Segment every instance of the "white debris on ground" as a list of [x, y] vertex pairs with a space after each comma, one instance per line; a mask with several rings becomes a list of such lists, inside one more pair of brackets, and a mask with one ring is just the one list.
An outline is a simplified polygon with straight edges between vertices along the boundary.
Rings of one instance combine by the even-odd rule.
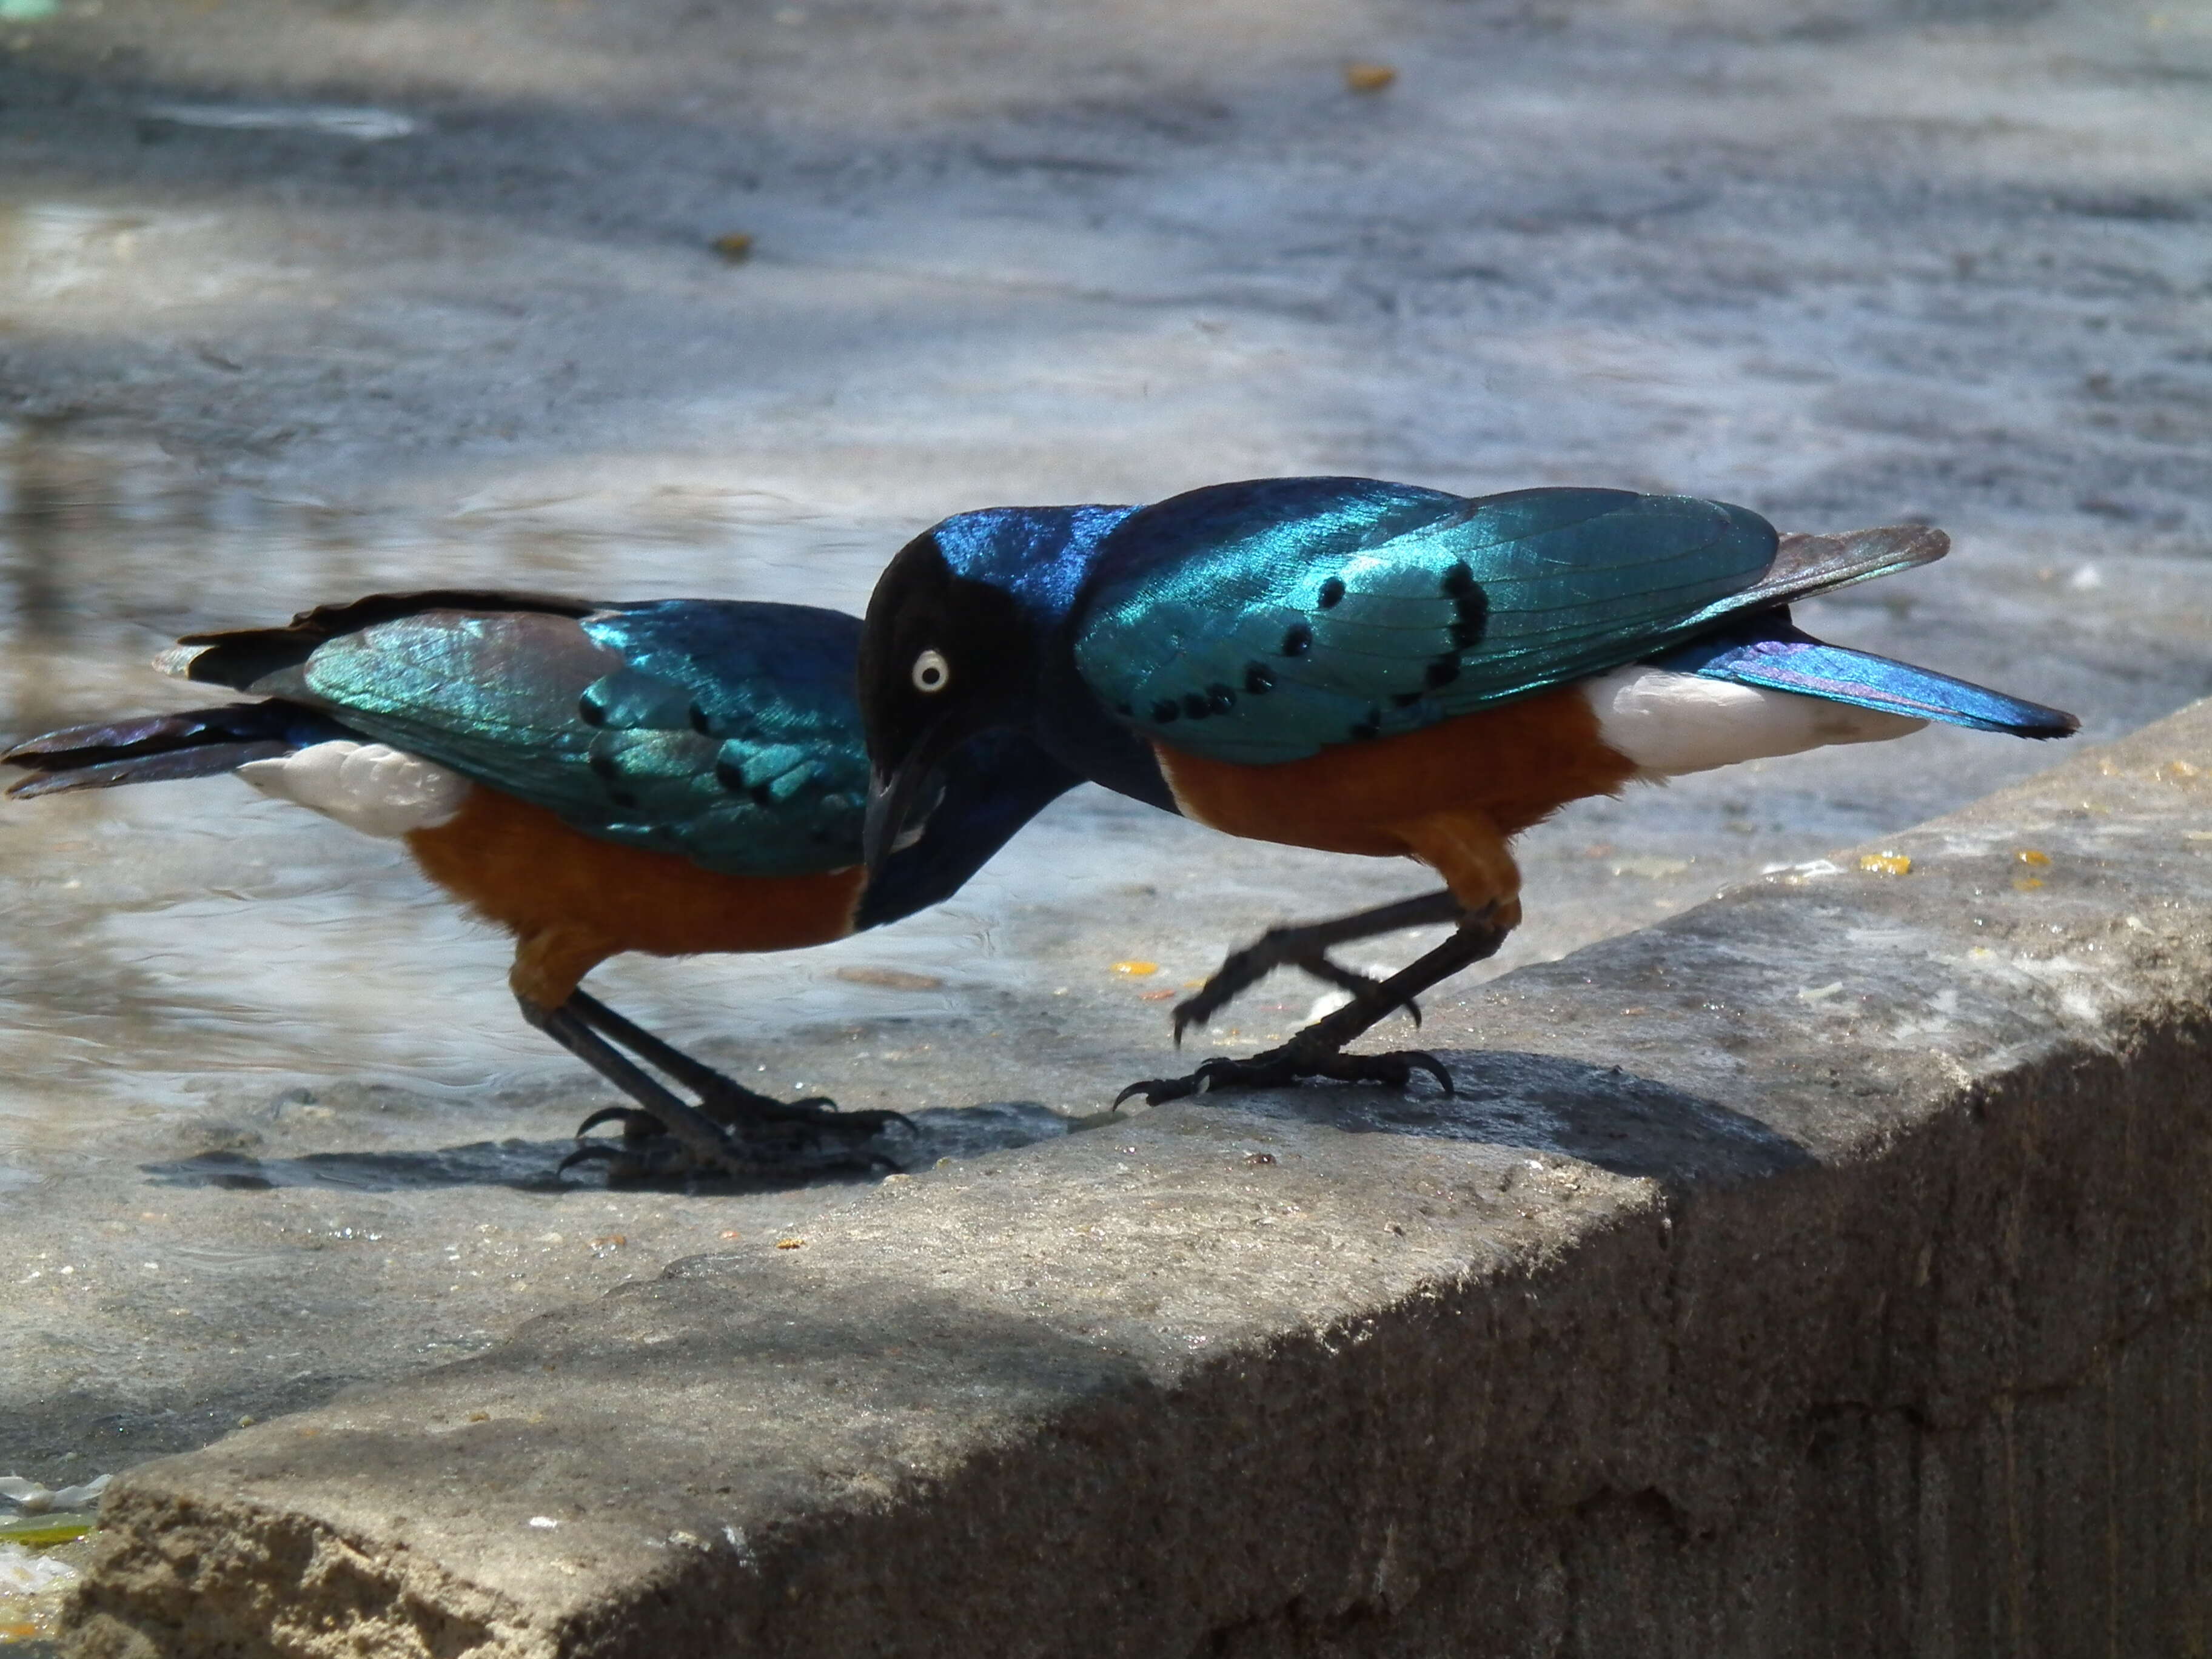
[[34, 1597], [64, 1589], [80, 1576], [77, 1569], [60, 1559], [0, 1540], [0, 1598]]
[[105, 1474], [88, 1482], [54, 1490], [34, 1481], [13, 1474], [0, 1478], [0, 1496], [12, 1502], [20, 1514], [29, 1515], [87, 1510], [95, 1506], [113, 1477]]

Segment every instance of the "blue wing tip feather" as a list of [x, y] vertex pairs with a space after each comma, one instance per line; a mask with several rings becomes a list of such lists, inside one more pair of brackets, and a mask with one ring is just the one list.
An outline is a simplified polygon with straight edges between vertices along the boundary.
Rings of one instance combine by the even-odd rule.
[[1783, 690], [1984, 731], [2038, 739], [2063, 738], [2079, 731], [2080, 720], [2070, 714], [1907, 663], [1826, 643], [1794, 628], [1775, 612], [1656, 659], [1656, 665], [1771, 690]]

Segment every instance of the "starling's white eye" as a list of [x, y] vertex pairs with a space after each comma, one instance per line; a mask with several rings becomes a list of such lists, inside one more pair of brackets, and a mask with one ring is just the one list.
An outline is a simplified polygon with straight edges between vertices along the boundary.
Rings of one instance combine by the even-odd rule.
[[916, 658], [911, 672], [912, 684], [924, 694], [934, 694], [941, 691], [949, 684], [950, 676], [949, 664], [942, 653], [934, 649], [926, 649]]

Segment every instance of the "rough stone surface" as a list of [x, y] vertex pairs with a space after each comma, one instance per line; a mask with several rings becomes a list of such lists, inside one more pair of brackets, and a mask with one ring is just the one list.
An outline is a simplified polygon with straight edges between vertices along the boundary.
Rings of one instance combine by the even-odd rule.
[[1506, 977], [1427, 1030], [1461, 1084], [1455, 1100], [1322, 1087], [1166, 1109], [1121, 1126], [827, 1198], [787, 1235], [675, 1262], [660, 1278], [531, 1322], [490, 1352], [134, 1470], [109, 1495], [107, 1541], [71, 1613], [70, 1651], [88, 1655], [1199, 1654], [2190, 1652], [2212, 1627], [2212, 703], [1893, 840], [1909, 875], [1829, 865], [1775, 875], [1649, 929]]

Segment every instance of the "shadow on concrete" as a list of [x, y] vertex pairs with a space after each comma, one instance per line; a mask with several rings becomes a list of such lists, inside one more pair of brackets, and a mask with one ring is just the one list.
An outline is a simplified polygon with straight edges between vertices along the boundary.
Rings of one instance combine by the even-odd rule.
[[1554, 1055], [1512, 1051], [1449, 1050], [1438, 1054], [1454, 1076], [1457, 1094], [1448, 1097], [1426, 1086], [1407, 1094], [1361, 1086], [1270, 1091], [1239, 1101], [1240, 1107], [1263, 1115], [1325, 1122], [1349, 1133], [1385, 1133], [1480, 1142], [1566, 1155], [1620, 1175], [1677, 1183], [1763, 1177], [1817, 1162], [1803, 1146], [1759, 1121], [1651, 1079]]
[[[218, 1385], [155, 1402], [131, 1396], [125, 1389], [88, 1387], [0, 1397], [0, 1420], [5, 1423], [8, 1459], [43, 1478], [88, 1479], [95, 1473], [113, 1473], [150, 1459], [204, 1447], [240, 1427], [242, 1419], [262, 1420], [322, 1406], [343, 1389], [374, 1378], [318, 1365], [281, 1378], [240, 1370], [224, 1376]], [[422, 1344], [417, 1358], [423, 1367], [471, 1357], [491, 1345], [489, 1335], [477, 1341]], [[9, 1659], [22, 1659], [21, 1649], [9, 1648]]]
[[[154, 1185], [255, 1190], [300, 1187], [378, 1192], [495, 1185], [536, 1192], [597, 1189], [604, 1181], [587, 1167], [561, 1176], [557, 1166], [575, 1146], [574, 1141], [513, 1139], [422, 1150], [317, 1152], [290, 1158], [259, 1158], [232, 1150], [141, 1166]], [[886, 1154], [899, 1169], [925, 1168], [943, 1158], [967, 1158], [1065, 1136], [1076, 1126], [1070, 1120], [1035, 1102], [1003, 1102], [915, 1111], [912, 1135], [895, 1131], [884, 1142]], [[802, 1176], [782, 1182], [769, 1180], [636, 1182], [634, 1188], [761, 1192], [818, 1185], [848, 1184], [872, 1177], [844, 1175]]]
[[550, 1191], [569, 1184], [554, 1173], [561, 1159], [574, 1148], [574, 1141], [541, 1141], [510, 1139], [419, 1151], [322, 1152], [292, 1158], [261, 1158], [234, 1151], [214, 1151], [183, 1159], [141, 1166], [155, 1185], [263, 1190], [283, 1187], [313, 1187], [381, 1192], [471, 1185], [502, 1185], [526, 1190]]

